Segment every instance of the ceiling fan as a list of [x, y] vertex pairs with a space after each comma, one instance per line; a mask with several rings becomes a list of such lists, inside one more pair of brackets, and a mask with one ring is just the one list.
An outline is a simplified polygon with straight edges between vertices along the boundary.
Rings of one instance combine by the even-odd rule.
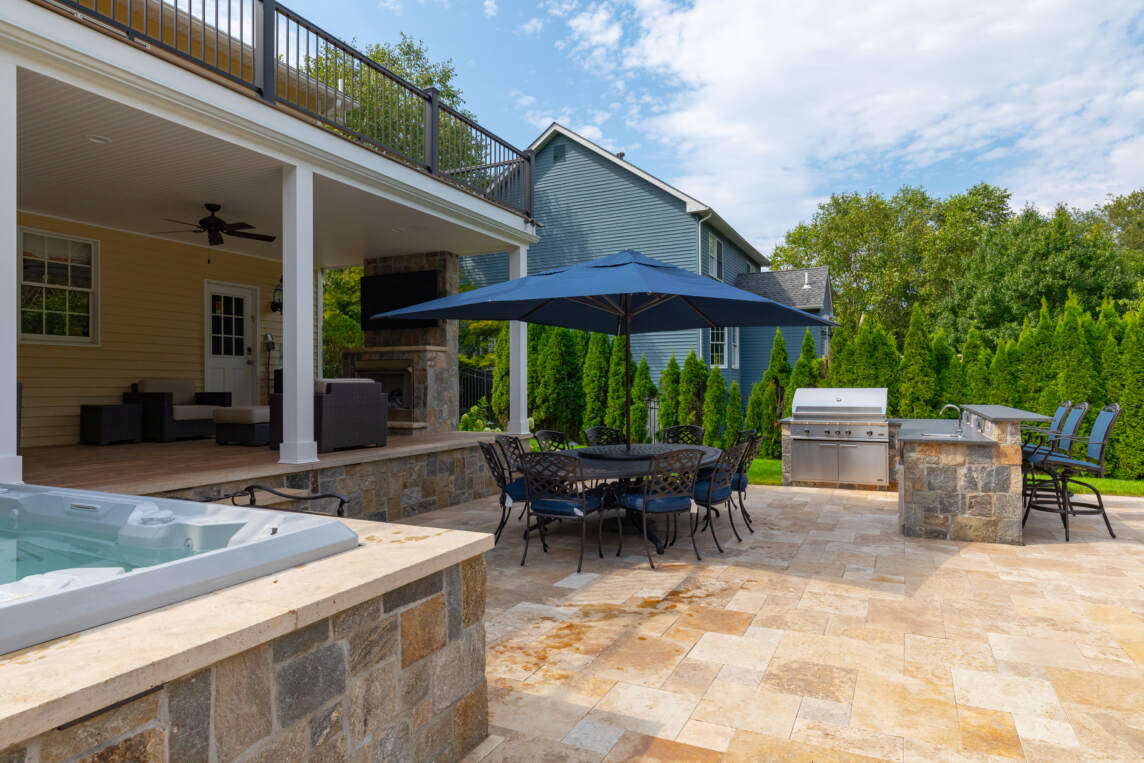
[[229, 236], [267, 242], [275, 242], [276, 236], [247, 232], [255, 227], [245, 222], [228, 223], [215, 215], [221, 208], [220, 204], [207, 203], [203, 204], [210, 214], [194, 223], [167, 218], [160, 219], [191, 227], [185, 229], [151, 232], [155, 235], [177, 233], [208, 233], [208, 241], [211, 246], [216, 246], [224, 243], [223, 234]]

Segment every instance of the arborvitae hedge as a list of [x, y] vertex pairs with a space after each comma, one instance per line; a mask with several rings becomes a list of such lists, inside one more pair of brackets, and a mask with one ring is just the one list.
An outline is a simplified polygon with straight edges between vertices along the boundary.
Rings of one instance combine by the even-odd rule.
[[787, 389], [784, 395], [783, 409], [786, 416], [791, 415], [794, 392], [800, 388], [817, 386], [816, 363], [818, 359], [812, 334], [808, 327], [803, 338], [799, 357], [790, 375]]
[[699, 359], [693, 348], [686, 358], [681, 371], [677, 405], [677, 424], [702, 425], [702, 407], [704, 399], [708, 370], [705, 363]]
[[897, 410], [900, 416], [906, 418], [927, 418], [933, 413], [934, 401], [938, 395], [929, 339], [923, 324], [923, 319], [920, 307], [916, 304], [912, 310], [898, 374], [898, 384], [899, 400]]
[[705, 429], [704, 436], [704, 444], [710, 446], [717, 446], [721, 443], [725, 416], [727, 391], [725, 382], [719, 368], [715, 366], [711, 368], [707, 378], [702, 415], [702, 425]]
[[613, 341], [608, 373], [608, 383], [607, 398], [604, 425], [622, 430], [626, 430], [627, 390], [626, 364], [630, 365], [631, 360], [627, 345], [627, 339], [623, 336], [617, 336]]
[[743, 402], [740, 387], [738, 381], [733, 381], [728, 389], [726, 411], [724, 422], [724, 428], [723, 447], [729, 447], [735, 440], [743, 427]]
[[680, 369], [673, 352], [667, 365], [660, 377], [659, 394], [658, 423], [661, 431], [678, 423], [678, 407], [680, 376]]
[[510, 341], [509, 322], [505, 321], [502, 325], [498, 333], [495, 352], [494, 377], [491, 406], [493, 415], [502, 430], [506, 427], [509, 416], [510, 398]]
[[584, 402], [584, 411], [582, 422], [584, 428], [604, 425], [608, 387], [608, 371], [610, 359], [610, 340], [608, 335], [597, 333], [591, 335], [582, 373]]
[[650, 439], [648, 435], [648, 415], [647, 402], [655, 395], [655, 388], [651, 380], [649, 367], [646, 360], [646, 356], [641, 354], [641, 361], [633, 376], [632, 387], [632, 407], [631, 414], [632, 442], [646, 442]]

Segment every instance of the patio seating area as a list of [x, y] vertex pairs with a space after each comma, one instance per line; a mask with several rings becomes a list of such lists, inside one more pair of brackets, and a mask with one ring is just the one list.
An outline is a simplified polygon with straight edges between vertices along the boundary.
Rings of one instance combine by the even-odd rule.
[[[605, 524], [604, 559], [586, 553], [582, 573], [574, 574], [580, 529], [575, 521], [549, 525], [549, 553], [533, 553], [521, 569], [522, 525], [514, 511], [496, 548], [489, 552], [486, 624], [490, 735], [469, 760], [623, 760], [638, 756], [662, 760], [1124, 760], [1144, 757], [1144, 499], [1105, 498], [1118, 539], [1112, 540], [1101, 522], [1076, 524], [1067, 545], [1058, 519], [1034, 513], [1026, 528], [1024, 546], [927, 540], [901, 536], [894, 494], [803, 488], [754, 488], [746, 496], [755, 531], [736, 543], [723, 519], [717, 519], [725, 553], [718, 553], [705, 533], [700, 538], [703, 561], [696, 561], [683, 538], [649, 569], [638, 542], [616, 557], [613, 523]], [[501, 514], [495, 496], [407, 520], [412, 524], [489, 531]]]

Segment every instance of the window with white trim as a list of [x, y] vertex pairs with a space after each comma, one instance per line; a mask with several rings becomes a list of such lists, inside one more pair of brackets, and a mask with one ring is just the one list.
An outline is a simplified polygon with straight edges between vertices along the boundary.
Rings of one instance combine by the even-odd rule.
[[709, 232], [708, 260], [708, 275], [717, 280], [723, 281], [724, 264], [723, 242], [716, 236], [714, 232]]
[[739, 368], [739, 327], [720, 327], [710, 329], [709, 340], [709, 357], [711, 365], [721, 368]]
[[21, 244], [20, 336], [24, 341], [81, 344], [95, 344], [98, 340], [98, 241], [31, 230], [21, 230]]

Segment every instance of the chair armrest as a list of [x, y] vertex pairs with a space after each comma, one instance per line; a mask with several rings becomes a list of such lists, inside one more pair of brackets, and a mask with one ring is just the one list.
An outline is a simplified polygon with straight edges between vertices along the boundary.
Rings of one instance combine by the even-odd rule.
[[170, 410], [173, 405], [173, 396], [171, 392], [124, 392], [122, 401], [126, 404], [138, 404], [143, 406], [145, 411], [158, 410]]
[[220, 407], [232, 407], [232, 393], [228, 392], [197, 392], [194, 397], [196, 405], [212, 405]]

